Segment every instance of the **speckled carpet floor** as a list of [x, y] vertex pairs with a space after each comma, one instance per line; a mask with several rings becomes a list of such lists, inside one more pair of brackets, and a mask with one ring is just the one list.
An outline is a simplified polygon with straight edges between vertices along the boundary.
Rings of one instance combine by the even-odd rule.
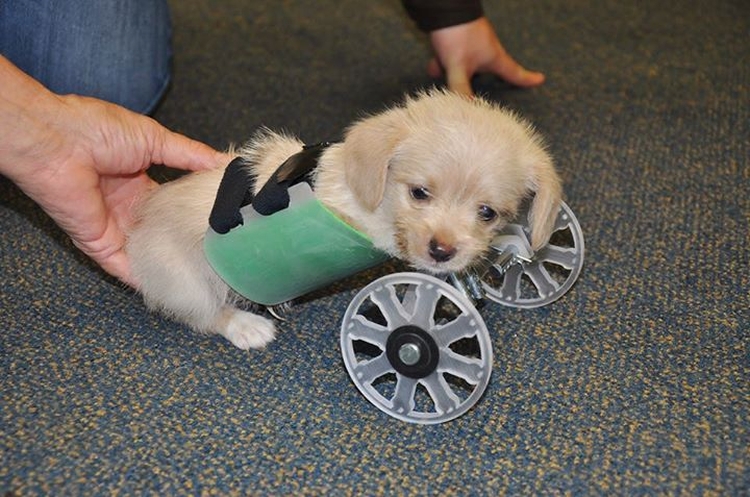
[[[543, 88], [518, 91], [488, 77], [477, 80], [478, 91], [526, 115], [547, 138], [586, 237], [586, 266], [576, 286], [561, 301], [537, 310], [518, 310], [490, 304], [480, 311], [492, 334], [494, 372], [484, 398], [464, 416], [441, 426], [418, 426], [395, 421], [369, 404], [350, 381], [342, 362], [338, 345], [339, 323], [351, 298], [373, 275], [363, 275], [297, 305], [276, 341], [264, 351], [242, 352], [221, 339], [199, 336], [146, 310], [138, 297], [109, 280], [80, 255], [39, 209], [4, 179], [0, 179], [0, 494], [37, 495], [233, 495], [750, 495], [749, 217], [750, 207], [750, 5], [745, 0], [636, 2], [615, 1], [487, 1], [486, 9], [511, 54], [549, 76]], [[429, 48], [423, 36], [415, 31], [395, 0], [370, 2], [297, 2], [188, 0], [173, 3], [175, 71], [172, 90], [155, 116], [166, 125], [218, 147], [244, 140], [261, 124], [297, 133], [310, 142], [338, 138], [343, 127], [363, 112], [379, 110], [405, 93], [434, 84], [424, 73]]]

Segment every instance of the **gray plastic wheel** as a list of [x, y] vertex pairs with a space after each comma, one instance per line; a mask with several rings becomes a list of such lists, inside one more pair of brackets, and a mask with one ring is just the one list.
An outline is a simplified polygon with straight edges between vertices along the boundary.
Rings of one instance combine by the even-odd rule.
[[549, 304], [557, 300], [571, 288], [577, 279], [583, 266], [584, 258], [584, 241], [582, 231], [577, 219], [567, 204], [563, 202], [555, 222], [553, 235], [547, 245], [535, 253], [531, 249], [527, 206], [518, 214], [517, 221], [508, 225], [497, 235], [492, 244], [492, 250], [496, 257], [495, 262], [485, 275], [481, 277], [485, 295], [496, 302], [512, 307], [533, 308]]
[[449, 421], [463, 414], [476, 404], [489, 383], [492, 365], [492, 350], [487, 327], [475, 308], [460, 292], [445, 282], [431, 276], [419, 273], [396, 273], [375, 280], [360, 291], [351, 302], [344, 316], [341, 329], [341, 350], [348, 373], [359, 390], [371, 403], [390, 416], [410, 423], [431, 424]]

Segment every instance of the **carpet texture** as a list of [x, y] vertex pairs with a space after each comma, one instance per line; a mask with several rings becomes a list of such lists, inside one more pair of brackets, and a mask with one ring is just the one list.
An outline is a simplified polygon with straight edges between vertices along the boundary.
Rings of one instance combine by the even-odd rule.
[[[382, 267], [338, 284], [296, 305], [275, 342], [263, 351], [242, 352], [221, 338], [201, 336], [146, 310], [139, 297], [109, 279], [83, 257], [41, 211], [6, 179], [0, 179], [0, 372], [0, 494], [37, 495], [232, 495], [748, 495], [750, 491], [750, 271], [748, 261], [750, 194], [750, 4], [743, 0], [587, 1], [504, 1], [484, 5], [508, 50], [529, 67], [547, 73], [545, 86], [521, 91], [487, 76], [476, 79], [477, 91], [524, 114], [546, 138], [565, 183], [566, 198], [581, 222], [586, 239], [586, 265], [576, 286], [558, 302], [538, 310], [519, 310], [492, 304], [480, 310], [491, 333], [495, 368], [486, 394], [470, 412], [446, 425], [416, 426], [393, 420], [368, 403], [349, 380], [337, 344], [341, 317], [357, 290], [385, 271]], [[404, 93], [439, 84], [424, 74], [430, 47], [395, 2], [298, 2], [186, 0], [172, 3], [175, 47], [173, 87], [155, 116], [165, 125], [220, 148], [245, 140], [261, 125], [293, 132], [309, 142], [337, 139], [350, 121], [400, 99]]]

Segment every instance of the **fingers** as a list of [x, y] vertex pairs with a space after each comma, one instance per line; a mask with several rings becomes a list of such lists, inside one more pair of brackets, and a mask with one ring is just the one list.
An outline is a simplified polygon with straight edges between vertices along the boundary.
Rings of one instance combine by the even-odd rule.
[[528, 70], [515, 61], [507, 52], [498, 38], [492, 26], [486, 18], [482, 17], [474, 21], [431, 31], [430, 38], [435, 56], [428, 65], [428, 73], [433, 77], [445, 76], [449, 89], [458, 93], [470, 96], [473, 94], [470, 83], [473, 76], [478, 73], [490, 73], [514, 85], [525, 88], [541, 85], [546, 77], [541, 73]]
[[469, 97], [473, 97], [473, 91], [471, 85], [471, 77], [474, 75], [467, 69], [458, 63], [453, 65], [449, 65], [444, 69], [437, 57], [433, 57], [428, 64], [427, 71], [429, 76], [433, 78], [439, 78], [445, 75], [446, 83], [451, 91]]
[[137, 283], [131, 273], [130, 264], [129, 259], [124, 249], [125, 239], [122, 233], [109, 229], [102, 239], [91, 242], [82, 242], [73, 238], [74, 245], [90, 258], [106, 272], [131, 287], [137, 288]]
[[428, 75], [433, 78], [437, 79], [443, 76], [443, 71], [439, 61], [438, 61], [437, 57], [432, 57], [428, 63], [427, 70]]
[[469, 71], [462, 67], [452, 67], [446, 69], [446, 79], [449, 89], [454, 92], [469, 97], [473, 97], [474, 95], [470, 80], [471, 80], [472, 75]]
[[441, 78], [445, 74], [446, 82], [450, 90], [456, 93], [472, 98], [474, 94], [470, 83], [472, 75], [468, 70], [461, 66], [448, 67], [445, 71], [436, 57], [433, 57], [428, 64], [427, 72], [431, 78]]
[[232, 160], [226, 153], [219, 152], [205, 144], [191, 139], [183, 135], [171, 131], [156, 124], [160, 129], [160, 139], [156, 143], [153, 151], [152, 162], [180, 169], [195, 171], [209, 169], [224, 166]]

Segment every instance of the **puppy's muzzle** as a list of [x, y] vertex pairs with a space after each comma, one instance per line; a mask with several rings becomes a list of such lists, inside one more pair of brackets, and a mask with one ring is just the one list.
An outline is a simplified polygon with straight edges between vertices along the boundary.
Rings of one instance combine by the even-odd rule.
[[456, 248], [450, 245], [442, 243], [434, 238], [429, 241], [429, 254], [432, 259], [439, 263], [447, 262], [453, 258], [457, 252]]

